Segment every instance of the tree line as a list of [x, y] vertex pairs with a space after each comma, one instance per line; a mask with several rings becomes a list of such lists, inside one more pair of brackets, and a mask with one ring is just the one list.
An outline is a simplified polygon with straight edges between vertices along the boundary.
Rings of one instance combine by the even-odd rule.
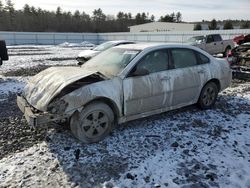
[[[20, 10], [15, 10], [13, 2], [10, 0], [6, 0], [5, 7], [1, 0], [0, 1], [0, 31], [21, 31], [44, 32], [125, 32], [129, 31], [129, 26], [147, 23], [155, 21], [155, 16], [144, 12], [135, 14], [135, 17], [129, 12], [127, 13], [119, 11], [116, 16], [111, 15], [107, 15], [103, 13], [102, 9], [98, 8], [93, 11], [92, 15], [77, 10], [73, 13], [68, 11], [64, 11], [59, 7], [54, 11], [50, 11], [44, 10], [40, 8], [36, 8], [27, 4]], [[182, 14], [179, 12], [175, 13], [168, 14], [161, 16], [158, 21], [169, 22], [182, 22]]]
[[[202, 22], [205, 23], [209, 23], [208, 25], [208, 29], [211, 30], [216, 30], [220, 29], [219, 26], [220, 24], [224, 30], [233, 29], [234, 29], [234, 25], [241, 29], [249, 29], [250, 27], [250, 21], [246, 20], [227, 20], [219, 21], [219, 20], [217, 21], [216, 19], [212, 19], [211, 22], [205, 21]], [[201, 24], [203, 23], [198, 23], [194, 26], [194, 30], [202, 30], [202, 26]]]

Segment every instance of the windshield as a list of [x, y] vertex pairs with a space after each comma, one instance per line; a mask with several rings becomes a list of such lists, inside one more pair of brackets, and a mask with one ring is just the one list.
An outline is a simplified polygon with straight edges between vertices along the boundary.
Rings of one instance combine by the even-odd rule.
[[203, 36], [195, 36], [197, 37], [193, 37], [189, 39], [188, 38], [188, 42], [193, 42], [200, 43], [205, 41], [205, 37]]
[[95, 48], [92, 50], [99, 51], [103, 51], [114, 46], [114, 43], [112, 42], [107, 42], [103, 43], [99, 45]]
[[83, 68], [100, 72], [100, 73], [109, 78], [116, 76], [127, 66], [136, 55], [140, 52], [139, 50], [135, 50], [119, 48], [112, 48], [103, 52], [86, 62], [82, 67]]

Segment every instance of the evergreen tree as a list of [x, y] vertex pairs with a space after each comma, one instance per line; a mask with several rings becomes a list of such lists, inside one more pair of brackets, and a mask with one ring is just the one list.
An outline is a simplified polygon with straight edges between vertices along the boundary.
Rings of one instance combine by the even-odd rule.
[[6, 21], [5, 25], [6, 23], [6, 30], [9, 31], [13, 30], [15, 27], [14, 19], [15, 15], [15, 12], [14, 5], [11, 0], [6, 0], [6, 7], [5, 5], [4, 9], [6, 12], [5, 17]]
[[92, 20], [93, 22], [94, 32], [104, 32], [101, 30], [104, 30], [106, 16], [102, 11], [100, 8], [99, 9], [95, 9], [93, 12]]
[[198, 23], [194, 26], [194, 30], [202, 30], [202, 27], [200, 23]]
[[182, 21], [182, 14], [179, 12], [177, 12], [176, 15], [176, 22], [178, 22], [178, 23]]
[[3, 4], [1, 0], [0, 1], [0, 12], [2, 12], [4, 7], [3, 8]]
[[250, 24], [249, 21], [246, 21], [242, 23], [241, 28], [242, 29], [249, 29], [250, 28]]
[[225, 23], [223, 28], [224, 30], [233, 29], [233, 25], [231, 20], [227, 20]]
[[164, 22], [181, 22], [182, 18], [182, 16], [180, 12], [177, 12], [176, 15], [173, 11], [173, 13], [169, 14], [171, 15], [167, 14], [165, 16], [161, 16], [159, 20], [159, 21]]
[[218, 29], [217, 26], [217, 21], [214, 19], [213, 19], [210, 24], [209, 27], [210, 30], [217, 30]]

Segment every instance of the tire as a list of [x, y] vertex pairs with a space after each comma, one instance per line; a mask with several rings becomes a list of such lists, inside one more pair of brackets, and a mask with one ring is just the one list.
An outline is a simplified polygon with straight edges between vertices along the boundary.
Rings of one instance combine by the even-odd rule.
[[4, 40], [0, 40], [0, 57], [1, 61], [8, 60], [9, 58], [8, 59], [8, 54], [5, 41]]
[[92, 143], [97, 142], [102, 140], [112, 131], [114, 124], [114, 114], [112, 110], [107, 104], [99, 102], [94, 102], [84, 107], [80, 113], [78, 112], [74, 113], [70, 121], [70, 127], [72, 132], [74, 136], [84, 143]]
[[226, 57], [227, 57], [228, 54], [231, 49], [231, 47], [229, 46], [227, 46], [223, 54], [225, 58]]
[[204, 86], [202, 90], [198, 101], [198, 105], [199, 105], [201, 109], [208, 109], [212, 107], [215, 103], [218, 95], [218, 89], [217, 85], [213, 82], [210, 82], [208, 83]]

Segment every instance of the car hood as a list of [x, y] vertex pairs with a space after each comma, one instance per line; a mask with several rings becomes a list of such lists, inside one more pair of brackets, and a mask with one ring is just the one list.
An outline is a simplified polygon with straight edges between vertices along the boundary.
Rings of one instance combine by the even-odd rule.
[[24, 90], [24, 94], [23, 94], [26, 99], [28, 103], [37, 109], [42, 111], [46, 111], [47, 107], [47, 106], [56, 95], [57, 95], [68, 85], [83, 78], [93, 74], [97, 72], [88, 70], [78, 67], [53, 67], [45, 70], [36, 75], [30, 79]]
[[193, 41], [191, 42], [189, 41], [184, 44], [186, 44], [195, 46], [196, 45], [200, 44], [200, 43]]
[[96, 55], [99, 53], [100, 53], [100, 51], [90, 50], [85, 50], [81, 52], [78, 54], [78, 57], [86, 57], [86, 58], [95, 56]]

